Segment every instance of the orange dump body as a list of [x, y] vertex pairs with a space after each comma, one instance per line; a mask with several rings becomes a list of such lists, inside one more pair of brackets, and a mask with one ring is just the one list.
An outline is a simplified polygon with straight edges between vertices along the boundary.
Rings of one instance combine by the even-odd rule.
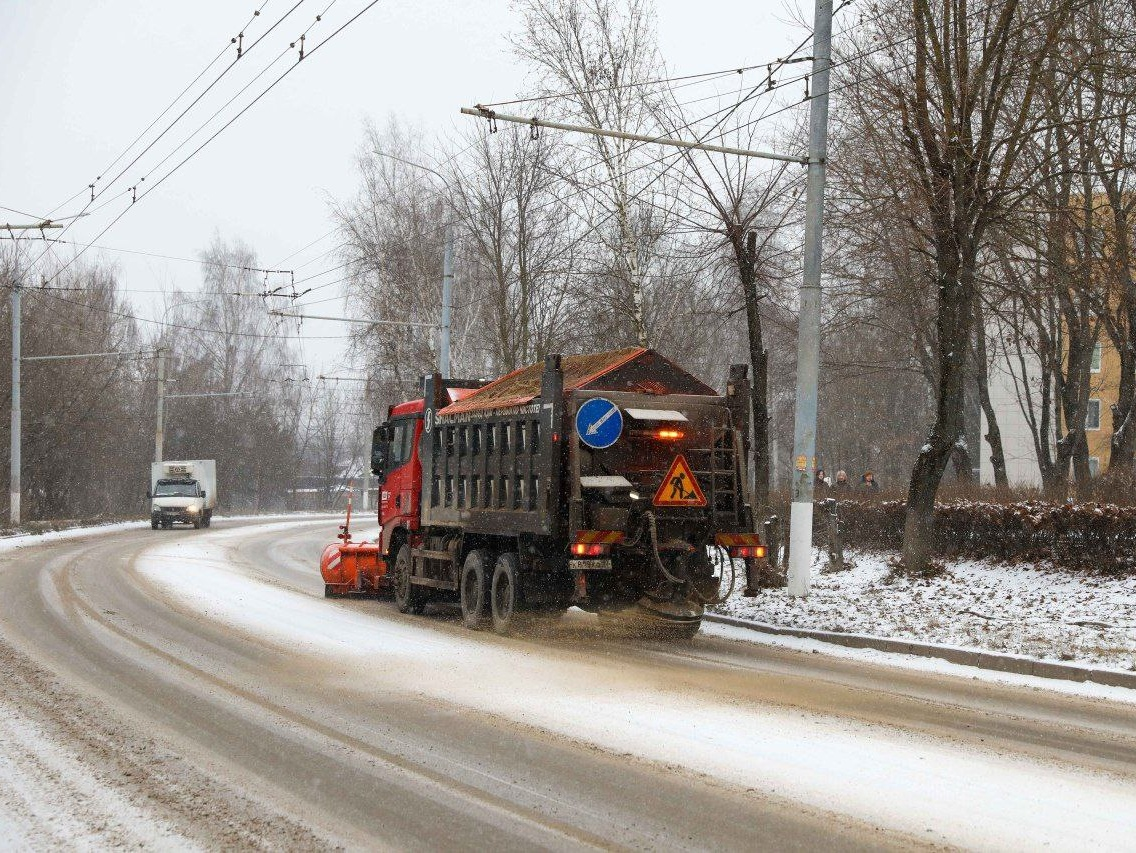
[[385, 587], [386, 565], [380, 554], [379, 543], [347, 541], [330, 544], [323, 551], [320, 561], [320, 570], [329, 592], [337, 595], [356, 594], [373, 594], [379, 592]]

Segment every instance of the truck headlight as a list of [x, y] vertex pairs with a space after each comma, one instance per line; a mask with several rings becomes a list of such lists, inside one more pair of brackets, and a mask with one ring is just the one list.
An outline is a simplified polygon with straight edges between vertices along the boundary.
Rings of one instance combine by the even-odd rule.
[[195, 506], [190, 506], [186, 508], [186, 511], [191, 514], [195, 514], [199, 511], [197, 507]]

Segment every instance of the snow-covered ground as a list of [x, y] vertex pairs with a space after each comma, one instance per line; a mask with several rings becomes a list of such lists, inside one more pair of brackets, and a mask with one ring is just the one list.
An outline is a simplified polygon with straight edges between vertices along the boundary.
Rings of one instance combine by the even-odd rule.
[[383, 619], [381, 610], [329, 602], [312, 594], [286, 589], [245, 561], [238, 550], [241, 530], [157, 544], [138, 561], [140, 572], [182, 606], [318, 660], [335, 661], [326, 676], [389, 696], [427, 696], [619, 754], [634, 756], [898, 829], [947, 845], [986, 849], [1061, 848], [1122, 848], [1136, 827], [1136, 791], [1106, 776], [846, 718], [835, 718], [775, 705], [736, 705], [705, 692], [688, 690], [681, 679], [662, 684], [654, 673], [637, 672], [594, 658], [533, 648], [525, 643], [439, 630], [428, 620]]
[[[79, 526], [39, 533], [21, 533], [13, 535], [0, 536], [0, 554], [13, 550], [43, 543], [110, 534], [135, 529], [147, 529], [151, 523], [147, 520], [113, 522]], [[299, 512], [262, 515], [235, 515], [231, 516], [219, 515], [214, 516], [214, 522], [287, 519], [304, 520], [308, 518], [317, 521], [340, 516], [340, 513], [317, 513]]]
[[886, 554], [850, 553], [846, 559], [853, 567], [837, 573], [820, 573], [821, 560], [815, 561], [811, 594], [806, 598], [790, 598], [783, 589], [762, 591], [757, 598], [743, 598], [738, 590], [718, 612], [775, 625], [871, 635], [981, 649], [1121, 669], [1136, 669], [1136, 578], [1055, 570], [1044, 566], [1009, 566], [983, 561], [949, 563], [946, 575], [926, 581], [892, 576]]

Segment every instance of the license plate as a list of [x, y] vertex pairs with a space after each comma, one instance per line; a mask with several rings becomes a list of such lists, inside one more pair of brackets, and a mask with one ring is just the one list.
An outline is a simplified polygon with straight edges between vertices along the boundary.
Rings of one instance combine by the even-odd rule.
[[572, 571], [597, 570], [603, 570], [610, 571], [612, 567], [610, 559], [569, 559], [569, 569]]

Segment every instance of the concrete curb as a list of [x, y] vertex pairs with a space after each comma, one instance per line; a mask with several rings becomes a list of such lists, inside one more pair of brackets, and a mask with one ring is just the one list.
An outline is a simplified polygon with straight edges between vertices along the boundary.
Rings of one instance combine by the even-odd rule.
[[898, 640], [868, 635], [778, 626], [735, 617], [706, 613], [703, 620], [772, 635], [806, 638], [850, 648], [867, 648], [892, 653], [942, 659], [952, 663], [996, 671], [1078, 682], [1087, 682], [1136, 689], [1136, 673], [1104, 668], [1096, 668], [1037, 659], [1025, 656], [975, 650], [915, 641]]

